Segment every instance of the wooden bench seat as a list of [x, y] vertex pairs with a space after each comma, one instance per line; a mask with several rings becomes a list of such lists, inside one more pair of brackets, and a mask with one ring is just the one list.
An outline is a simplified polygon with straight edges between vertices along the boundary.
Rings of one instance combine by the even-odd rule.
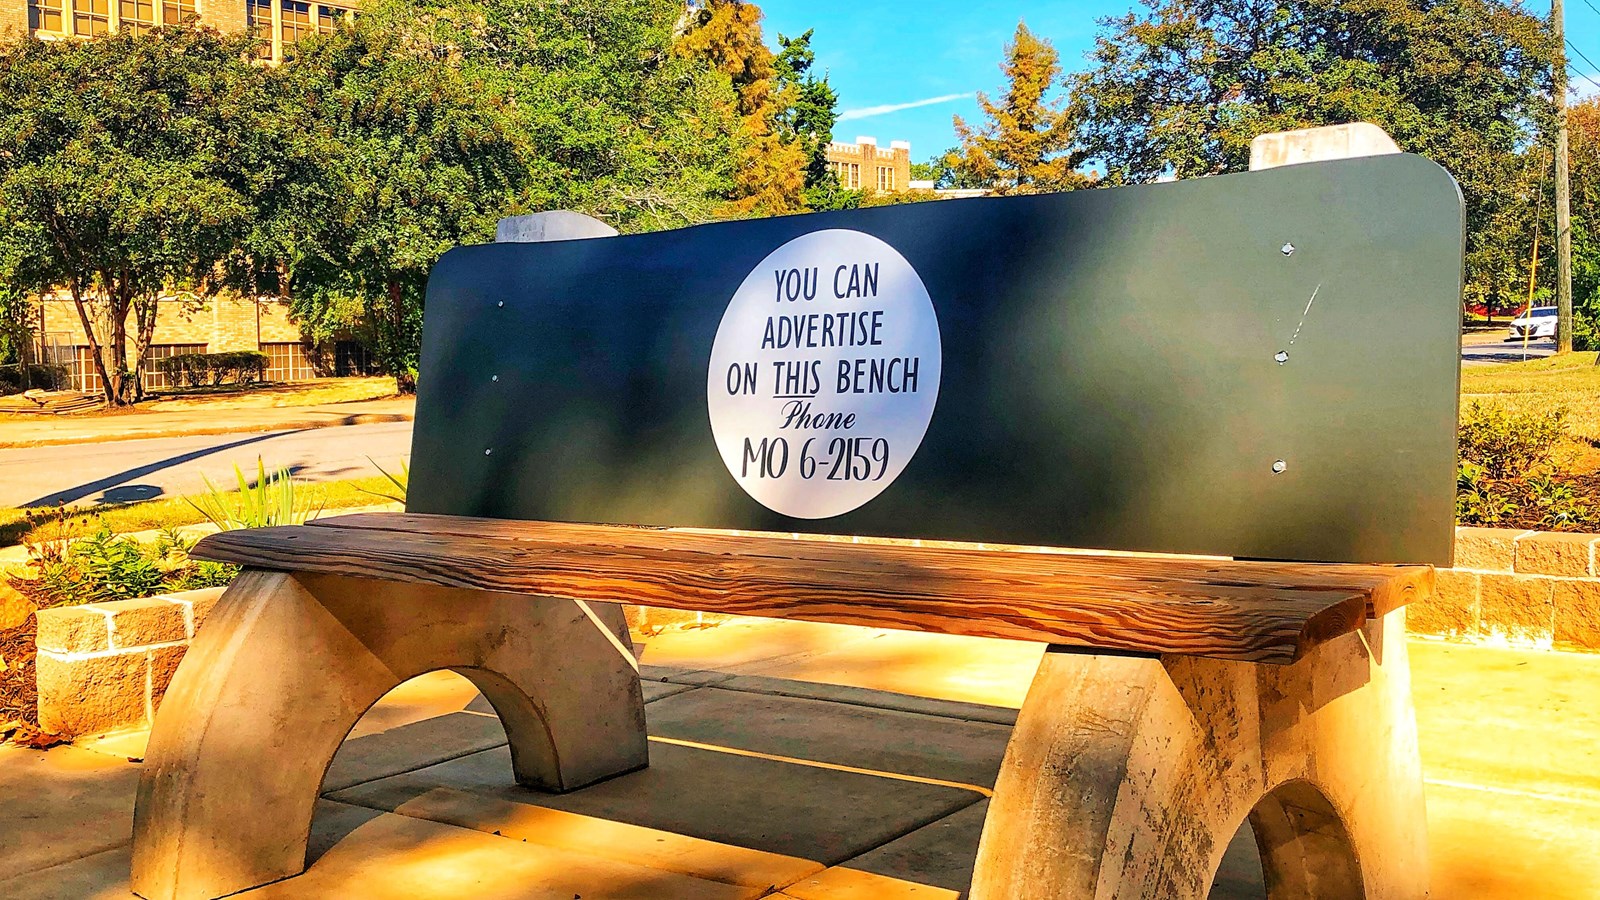
[[266, 569], [351, 576], [470, 589], [845, 624], [1267, 663], [1291, 663], [1321, 645], [1432, 590], [1432, 568], [1132, 557], [884, 543], [839, 543], [813, 538], [738, 535], [667, 529], [492, 520], [423, 514], [379, 513], [318, 520], [310, 525], [225, 532], [205, 538], [192, 552], [194, 557]]

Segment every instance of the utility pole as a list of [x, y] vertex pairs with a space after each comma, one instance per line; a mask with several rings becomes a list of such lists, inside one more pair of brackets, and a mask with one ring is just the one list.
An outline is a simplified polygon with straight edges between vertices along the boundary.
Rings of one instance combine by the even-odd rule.
[[1557, 126], [1555, 156], [1557, 257], [1557, 353], [1571, 352], [1572, 347], [1572, 270], [1571, 251], [1567, 87], [1568, 83], [1565, 48], [1563, 0], [1552, 0], [1551, 16], [1554, 50], [1552, 79]]

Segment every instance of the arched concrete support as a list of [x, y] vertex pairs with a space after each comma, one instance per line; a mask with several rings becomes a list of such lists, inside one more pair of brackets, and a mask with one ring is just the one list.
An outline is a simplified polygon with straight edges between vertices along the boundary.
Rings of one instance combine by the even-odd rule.
[[139, 786], [134, 825], [132, 888], [148, 900], [219, 897], [302, 872], [313, 808], [327, 766], [344, 737], [368, 708], [396, 685], [419, 674], [450, 667], [476, 682], [499, 713], [509, 739], [517, 782], [548, 791], [568, 791], [648, 764], [642, 693], [636, 672], [622, 653], [628, 639], [620, 608], [604, 603], [590, 607], [620, 643], [610, 640], [574, 601], [322, 575], [298, 575], [245, 570], [225, 594], [178, 669], [155, 722]]
[[1402, 609], [1324, 645], [1290, 667], [1179, 657], [1117, 656], [1052, 648], [1040, 666], [1011, 740], [985, 825], [971, 893], [973, 900], [1203, 898], [1237, 827], [1249, 816], [1261, 850], [1269, 894], [1275, 900], [1292, 898], [1406, 900], [1427, 896], [1425, 819]]

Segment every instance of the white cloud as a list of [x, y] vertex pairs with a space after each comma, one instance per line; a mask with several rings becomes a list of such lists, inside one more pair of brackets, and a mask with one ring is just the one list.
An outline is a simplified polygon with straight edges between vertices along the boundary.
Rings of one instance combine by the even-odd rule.
[[968, 92], [944, 95], [904, 103], [873, 106], [843, 111], [838, 117], [839, 122], [866, 118], [926, 106], [970, 98], [975, 92]]

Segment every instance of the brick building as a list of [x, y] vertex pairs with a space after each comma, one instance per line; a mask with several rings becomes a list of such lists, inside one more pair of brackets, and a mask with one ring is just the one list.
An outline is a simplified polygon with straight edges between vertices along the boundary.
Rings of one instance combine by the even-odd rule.
[[[372, 361], [362, 345], [353, 341], [338, 341], [320, 348], [303, 342], [300, 328], [290, 318], [287, 300], [223, 295], [202, 301], [160, 300], [153, 340], [142, 371], [146, 388], [172, 387], [156, 367], [156, 360], [180, 354], [249, 350], [263, 352], [270, 358], [267, 375], [269, 381], [300, 381], [328, 375], [368, 374], [373, 371]], [[35, 322], [39, 324], [39, 360], [65, 367], [73, 389], [91, 393], [101, 391], [101, 382], [79, 317], [71, 299], [48, 297], [38, 302]]]
[[333, 30], [340, 19], [354, 14], [351, 0], [330, 3], [307, 0], [0, 0], [0, 33], [26, 32], [45, 38], [94, 35], [126, 28], [136, 31], [179, 23], [192, 17], [225, 32], [257, 27], [262, 40], [261, 56], [275, 60], [283, 59], [283, 47], [308, 34]]
[[[262, 58], [281, 60], [285, 46], [310, 33], [333, 31], [340, 19], [353, 15], [353, 0], [330, 3], [301, 0], [0, 0], [0, 35], [26, 32], [47, 39], [91, 36], [123, 29], [138, 31], [195, 19], [224, 31], [258, 28]], [[153, 342], [144, 367], [145, 385], [158, 388], [169, 386], [154, 365], [157, 359], [184, 353], [260, 350], [270, 357], [269, 380], [303, 380], [321, 375], [363, 373], [372, 367], [362, 347], [344, 341], [322, 349], [303, 344], [299, 328], [289, 320], [287, 303], [278, 299], [223, 296], [198, 303], [161, 300]], [[79, 318], [70, 300], [48, 297], [37, 302], [38, 359], [64, 366], [75, 389], [94, 393], [102, 389]]]
[[873, 137], [863, 136], [857, 138], [855, 143], [832, 142], [827, 149], [826, 160], [843, 188], [873, 192], [890, 193], [910, 190], [910, 143], [903, 141], [892, 141], [888, 150], [881, 149]]

